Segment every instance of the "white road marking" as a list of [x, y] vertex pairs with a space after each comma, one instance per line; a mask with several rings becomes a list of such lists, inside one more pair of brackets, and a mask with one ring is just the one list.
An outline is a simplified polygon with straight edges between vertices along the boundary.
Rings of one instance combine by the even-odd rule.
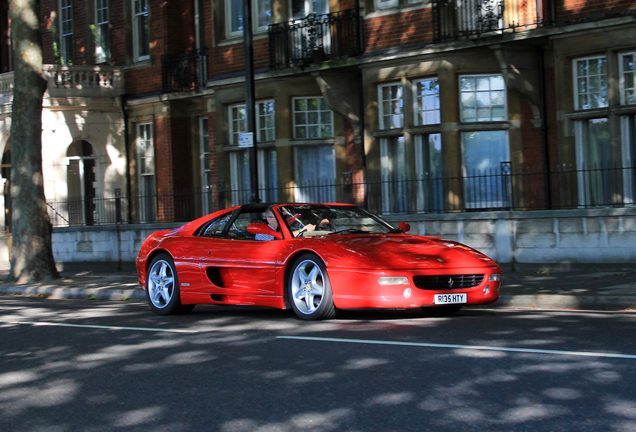
[[195, 330], [163, 329], [159, 328], [125, 327], [95, 325], [75, 324], [52, 322], [44, 322], [22, 321], [14, 320], [16, 321], [0, 320], [0, 323], [24, 325], [43, 326], [74, 327], [73, 328], [101, 329], [108, 330], [118, 330], [139, 331], [156, 332], [179, 333], [199, 333], [199, 331]]
[[405, 342], [373, 340], [343, 339], [332, 338], [310, 337], [282, 336], [277, 336], [277, 339], [285, 339], [311, 341], [349, 343], [382, 345], [405, 346], [436, 348], [465, 349], [471, 350], [494, 351], [540, 354], [548, 354], [570, 356], [596, 357], [609, 358], [636, 359], [636, 355], [613, 353], [574, 351], [552, 350], [524, 348], [500, 347], [469, 345], [447, 344]]

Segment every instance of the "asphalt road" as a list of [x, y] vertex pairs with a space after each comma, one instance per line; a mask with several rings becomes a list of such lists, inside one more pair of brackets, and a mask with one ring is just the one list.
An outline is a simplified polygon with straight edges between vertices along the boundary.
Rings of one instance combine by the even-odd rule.
[[633, 337], [636, 313], [541, 310], [470, 309], [450, 318], [429, 318], [412, 311], [382, 312], [349, 312], [327, 322], [305, 322], [295, 319], [290, 312], [252, 308], [197, 307], [192, 315], [171, 317], [152, 316], [145, 304], [140, 303], [0, 297], [0, 431], [160, 431], [283, 432], [354, 431], [636, 431], [636, 344]]

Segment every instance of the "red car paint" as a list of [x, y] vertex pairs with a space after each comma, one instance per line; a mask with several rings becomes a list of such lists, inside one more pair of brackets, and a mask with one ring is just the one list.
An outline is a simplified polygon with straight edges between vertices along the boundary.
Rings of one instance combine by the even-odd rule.
[[[412, 308], [434, 306], [434, 294], [467, 293], [467, 302], [463, 305], [481, 305], [493, 303], [499, 298], [500, 280], [490, 281], [491, 274], [502, 274], [501, 268], [484, 254], [459, 243], [435, 237], [416, 236], [403, 233], [345, 233], [294, 237], [285, 220], [295, 222], [293, 218], [285, 218], [277, 212], [280, 240], [264, 241], [204, 237], [196, 234], [198, 229], [218, 217], [242, 207], [233, 207], [198, 219], [172, 231], [161, 231], [153, 234], [144, 242], [136, 262], [140, 283], [145, 290], [148, 266], [153, 256], [160, 252], [167, 252], [173, 258], [179, 279], [181, 304], [211, 304], [258, 305], [284, 309], [290, 307], [285, 294], [289, 270], [298, 254], [311, 251], [324, 262], [330, 282], [335, 307], [340, 309], [355, 308]], [[485, 275], [482, 282], [471, 288], [456, 290], [449, 289], [433, 290], [416, 288], [413, 276], [436, 275], [450, 280], [450, 275]], [[408, 282], [401, 285], [380, 285], [379, 277], [406, 277]], [[250, 228], [257, 233], [266, 231], [261, 223]], [[357, 208], [346, 204], [326, 204], [338, 208]], [[274, 205], [272, 209], [278, 209], [283, 205]]]

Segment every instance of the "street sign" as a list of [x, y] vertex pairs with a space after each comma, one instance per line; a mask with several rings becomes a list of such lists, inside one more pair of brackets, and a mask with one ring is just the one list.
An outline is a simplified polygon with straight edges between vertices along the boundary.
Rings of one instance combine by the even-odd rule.
[[239, 133], [239, 147], [242, 148], [248, 148], [253, 147], [254, 143], [254, 134], [251, 132], [247, 132], [245, 133]]

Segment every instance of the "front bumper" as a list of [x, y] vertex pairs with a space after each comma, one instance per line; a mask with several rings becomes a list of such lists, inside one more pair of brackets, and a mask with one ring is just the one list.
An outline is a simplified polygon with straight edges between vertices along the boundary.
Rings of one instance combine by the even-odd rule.
[[[451, 294], [466, 293], [466, 303], [456, 305], [484, 305], [493, 303], [498, 300], [501, 281], [490, 281], [490, 275], [503, 273], [499, 267], [459, 268], [433, 270], [373, 270], [332, 268], [328, 270], [335, 307], [342, 309], [375, 308], [397, 309], [436, 306], [434, 299], [436, 294]], [[485, 274], [483, 281], [474, 287], [469, 288], [429, 290], [416, 287], [413, 281], [413, 276], [444, 275], [459, 275], [462, 274]], [[380, 277], [389, 278], [406, 278], [406, 283], [398, 285], [382, 285], [378, 282]]]

